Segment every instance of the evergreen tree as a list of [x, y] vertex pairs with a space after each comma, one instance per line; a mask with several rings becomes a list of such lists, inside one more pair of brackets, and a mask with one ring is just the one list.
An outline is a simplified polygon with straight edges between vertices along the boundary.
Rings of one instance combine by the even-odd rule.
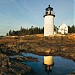
[[7, 32], [6, 36], [10, 35], [8, 34]]
[[9, 32], [9, 35], [11, 35], [11, 29]]

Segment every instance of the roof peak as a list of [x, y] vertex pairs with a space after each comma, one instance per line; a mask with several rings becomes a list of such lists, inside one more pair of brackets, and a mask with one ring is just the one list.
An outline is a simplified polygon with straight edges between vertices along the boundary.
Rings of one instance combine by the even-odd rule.
[[64, 23], [64, 22], [59, 26], [64, 25], [68, 26]]

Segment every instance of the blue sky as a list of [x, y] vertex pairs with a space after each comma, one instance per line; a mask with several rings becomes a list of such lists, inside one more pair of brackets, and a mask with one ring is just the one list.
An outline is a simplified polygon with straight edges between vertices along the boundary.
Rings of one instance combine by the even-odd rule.
[[58, 26], [62, 23], [64, 22], [65, 23], [68, 25], [72, 25], [71, 26], [74, 24], [75, 26], [75, 18], [74, 20], [75, 14], [74, 16], [75, 8], [75, 4], [74, 6], [75, 0], [0, 0], [0, 35], [6, 35], [6, 34], [10, 29], [13, 30], [19, 30], [21, 26], [25, 28], [29, 27], [28, 28], [32, 26], [37, 27], [35, 26], [39, 27], [43, 27], [44, 25], [44, 20], [43, 16], [45, 11], [45, 8], [48, 7], [49, 4], [54, 8], [55, 16], [54, 24], [57, 26]]

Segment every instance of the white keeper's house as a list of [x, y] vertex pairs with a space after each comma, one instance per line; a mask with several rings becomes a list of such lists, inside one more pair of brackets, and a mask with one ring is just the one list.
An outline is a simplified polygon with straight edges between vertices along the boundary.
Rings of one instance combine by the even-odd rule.
[[58, 28], [58, 33], [65, 34], [69, 33], [68, 32], [68, 26], [64, 23], [62, 23]]

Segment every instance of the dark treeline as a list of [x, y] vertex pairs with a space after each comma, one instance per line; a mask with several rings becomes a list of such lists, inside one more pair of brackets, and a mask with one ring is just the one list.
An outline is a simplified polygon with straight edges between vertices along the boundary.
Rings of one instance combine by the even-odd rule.
[[[11, 29], [7, 34], [8, 37], [9, 35], [12, 36], [21, 36], [25, 35], [38, 34], [43, 34], [44, 32], [44, 26], [43, 28], [37, 27], [33, 27], [32, 25], [29, 29], [27, 28], [22, 28], [21, 26], [20, 30], [14, 31], [15, 30], [11, 31]], [[74, 25], [72, 26], [68, 26], [68, 33], [75, 33], [75, 26]], [[56, 31], [57, 33], [58, 29], [57, 26], [54, 25], [54, 31]]]
[[38, 34], [43, 34], [44, 32], [44, 28], [41, 28], [39, 27], [40, 28], [36, 27], [30, 26], [32, 27], [28, 29], [29, 28], [22, 28], [21, 26], [20, 30], [14, 31], [15, 30], [11, 31], [11, 30], [7, 33], [7, 37], [8, 35], [13, 36], [20, 36], [25, 35]]
[[68, 26], [68, 33], [75, 33], [75, 26], [74, 25], [72, 26]]

